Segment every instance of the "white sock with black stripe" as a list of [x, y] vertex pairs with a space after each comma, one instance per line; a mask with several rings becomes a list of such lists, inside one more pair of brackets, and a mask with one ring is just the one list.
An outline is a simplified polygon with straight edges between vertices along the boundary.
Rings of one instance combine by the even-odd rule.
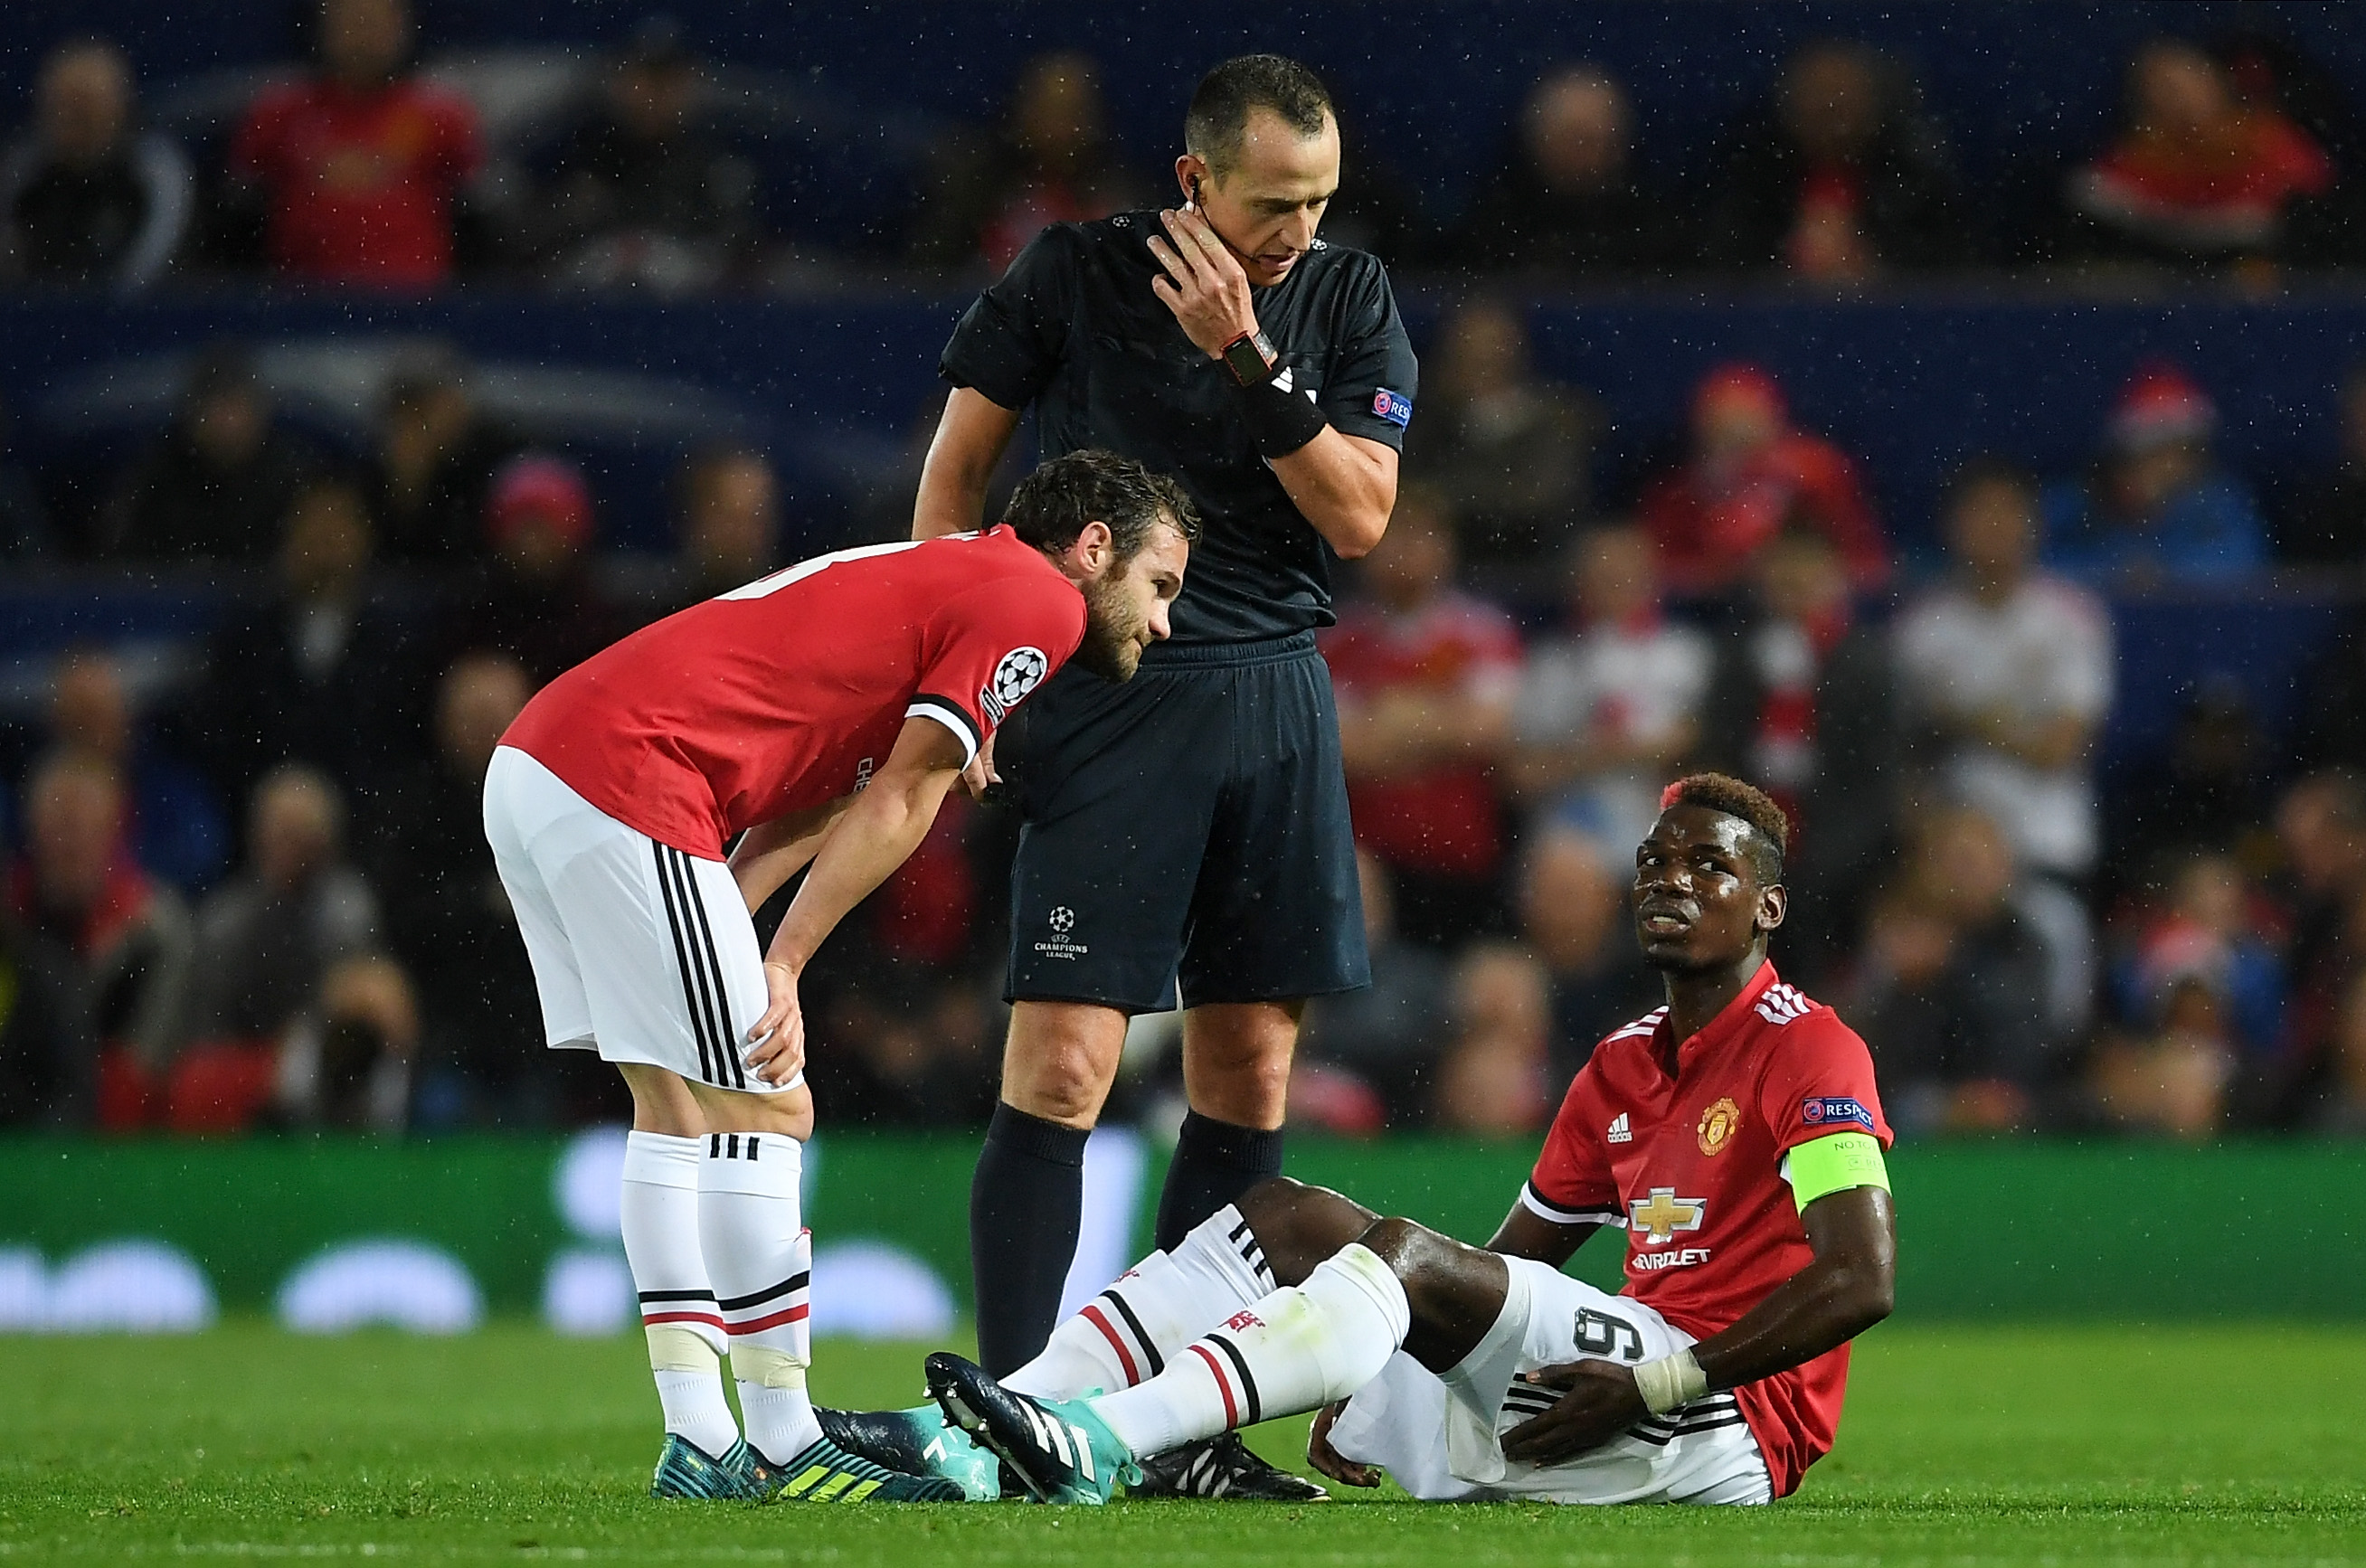
[[700, 1177], [699, 1231], [727, 1330], [748, 1441], [768, 1461], [785, 1461], [822, 1437], [805, 1384], [809, 1358], [810, 1242], [801, 1224], [799, 1189], [803, 1145], [782, 1134], [715, 1133], [707, 1135]]
[[623, 1238], [643, 1316], [651, 1366], [665, 1417], [665, 1428], [714, 1457], [720, 1457], [740, 1436], [723, 1390], [719, 1359], [726, 1344], [722, 1320], [700, 1245], [700, 1169], [704, 1140], [637, 1131], [627, 1134], [619, 1209]]
[[1224, 1431], [1311, 1410], [1358, 1392], [1379, 1372], [1403, 1343], [1410, 1325], [1410, 1306], [1401, 1282], [1375, 1252], [1353, 1243], [1313, 1270], [1302, 1286], [1277, 1290], [1169, 1358], [1166, 1371], [1138, 1386], [1091, 1400], [1093, 1409], [1138, 1458], [1152, 1456]]
[[1172, 1253], [1154, 1252], [1055, 1329], [1043, 1352], [1001, 1382], [1015, 1392], [1053, 1399], [1076, 1398], [1094, 1390], [1116, 1392], [1160, 1374], [1174, 1353], [1274, 1289], [1272, 1274], [1239, 1209], [1228, 1204], [1192, 1230]]

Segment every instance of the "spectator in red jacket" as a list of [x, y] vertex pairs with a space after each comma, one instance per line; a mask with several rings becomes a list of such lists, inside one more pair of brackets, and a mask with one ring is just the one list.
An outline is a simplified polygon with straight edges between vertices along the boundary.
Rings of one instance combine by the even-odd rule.
[[2072, 208], [2098, 224], [2107, 248], [2158, 259], [2197, 262], [2272, 258], [2276, 254], [2293, 202], [2325, 195], [2334, 184], [2334, 167], [2324, 151], [2308, 134], [2271, 107], [2243, 105], [2222, 67], [2201, 50], [2179, 40], [2160, 38], [2143, 47], [2129, 68], [2127, 125], [2103, 154], [2073, 174], [2068, 195]]
[[1506, 835], [1493, 768], [1508, 742], [1523, 655], [1516, 626], [1504, 611], [1454, 589], [1457, 555], [1452, 516], [1437, 493], [1414, 484], [1401, 492], [1387, 536], [1363, 563], [1362, 595], [1342, 606], [1340, 622], [1322, 645], [1336, 682], [1343, 755], [1357, 836], [1397, 877], [1402, 927], [1412, 940], [1447, 945], [1502, 921], [1499, 879]]
[[1781, 389], [1769, 373], [1756, 366], [1736, 363], [1710, 370], [1696, 389], [1692, 412], [1692, 451], [1686, 464], [1651, 485], [1642, 501], [1641, 516], [1658, 546], [1666, 583], [1678, 593], [1714, 594], [1731, 589], [1745, 578], [1757, 553], [1787, 525], [1798, 524], [1828, 536], [1846, 564], [1853, 587], [1876, 587], [1887, 576], [1888, 544], [1859, 482], [1853, 461], [1832, 442], [1793, 427]]
[[400, 289], [433, 287], [449, 279], [455, 260], [455, 198], [482, 161], [477, 118], [467, 101], [422, 82], [406, 69], [412, 28], [406, 0], [322, 0], [319, 14], [319, 73], [267, 91], [252, 105], [231, 149], [232, 178], [258, 186], [267, 209], [266, 245], [273, 267], [293, 280], [373, 283]]

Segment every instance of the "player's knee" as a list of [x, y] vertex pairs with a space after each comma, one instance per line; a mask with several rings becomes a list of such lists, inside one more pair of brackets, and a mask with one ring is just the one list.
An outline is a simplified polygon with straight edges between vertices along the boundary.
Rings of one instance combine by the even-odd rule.
[[1367, 1231], [1378, 1217], [1339, 1193], [1278, 1176], [1260, 1182], [1234, 1201], [1267, 1258], [1278, 1284], [1299, 1283], [1313, 1267]]

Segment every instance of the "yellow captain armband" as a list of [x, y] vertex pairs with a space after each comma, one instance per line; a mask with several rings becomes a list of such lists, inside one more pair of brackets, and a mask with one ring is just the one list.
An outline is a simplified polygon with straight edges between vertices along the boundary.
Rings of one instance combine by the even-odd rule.
[[1890, 1190], [1881, 1146], [1874, 1136], [1861, 1133], [1835, 1133], [1793, 1146], [1783, 1158], [1780, 1174], [1793, 1186], [1796, 1206], [1802, 1212], [1818, 1199], [1841, 1190], [1867, 1186]]

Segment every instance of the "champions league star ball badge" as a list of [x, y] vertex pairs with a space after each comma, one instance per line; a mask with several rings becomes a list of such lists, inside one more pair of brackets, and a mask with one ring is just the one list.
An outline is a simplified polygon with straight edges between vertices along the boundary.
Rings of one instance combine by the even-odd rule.
[[1030, 646], [1014, 649], [1003, 657], [980, 696], [980, 705], [992, 723], [999, 724], [1005, 715], [1042, 682], [1049, 669], [1049, 659], [1042, 649]]

